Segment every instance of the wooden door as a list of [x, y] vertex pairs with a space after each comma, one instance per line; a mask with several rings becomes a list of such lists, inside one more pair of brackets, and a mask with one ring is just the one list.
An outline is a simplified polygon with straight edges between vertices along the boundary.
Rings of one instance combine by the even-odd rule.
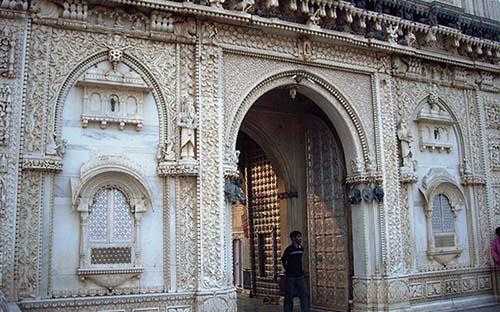
[[345, 163], [340, 143], [326, 123], [316, 116], [306, 116], [306, 164], [309, 258], [311, 301], [311, 309], [318, 311], [348, 311], [349, 299], [349, 281], [350, 271], [348, 219], [343, 182], [345, 175]]

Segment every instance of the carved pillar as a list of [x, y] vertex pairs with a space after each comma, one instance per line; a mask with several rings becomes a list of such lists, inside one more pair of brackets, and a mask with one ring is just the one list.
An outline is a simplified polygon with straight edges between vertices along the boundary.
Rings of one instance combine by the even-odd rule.
[[206, 24], [198, 25], [201, 30], [198, 40], [196, 60], [200, 60], [196, 67], [197, 83], [197, 104], [199, 111], [198, 144], [197, 149], [199, 166], [198, 187], [198, 237], [199, 241], [198, 268], [198, 290], [200, 294], [196, 300], [196, 311], [223, 311], [231, 312], [236, 311], [235, 291], [233, 286], [227, 284], [231, 279], [231, 270], [226, 272], [227, 257], [232, 246], [225, 233], [227, 227], [225, 215], [227, 209], [224, 200], [224, 161], [223, 152], [225, 147], [223, 122], [224, 118], [223, 104], [221, 100], [220, 78], [222, 67], [222, 50], [215, 45], [217, 30], [214, 24]]
[[[373, 79], [375, 103], [374, 107], [375, 113], [376, 149], [376, 170], [367, 168], [367, 172], [372, 175], [376, 172], [377, 180], [385, 193], [382, 201], [376, 201], [376, 205], [368, 205], [365, 212], [359, 211], [368, 221], [365, 226], [365, 236], [368, 232], [370, 236], [364, 238], [367, 248], [367, 258], [366, 273], [365, 280], [360, 279], [353, 281], [354, 301], [354, 311], [360, 311], [364, 309], [386, 309], [390, 310], [405, 309], [409, 308], [409, 293], [405, 262], [404, 252], [405, 230], [402, 226], [406, 217], [400, 206], [399, 162], [396, 121], [396, 108], [393, 101], [392, 88], [392, 79], [389, 75], [376, 74]], [[407, 137], [403, 130], [400, 135]], [[353, 218], [353, 231], [356, 222]], [[356, 212], [353, 207], [353, 217]]]
[[[383, 172], [384, 188], [386, 195], [382, 209], [383, 213], [380, 221], [384, 226], [382, 256], [386, 278], [384, 287], [382, 289], [384, 296], [379, 302], [386, 310], [407, 310], [410, 306], [410, 295], [407, 274], [408, 270], [407, 263], [408, 257], [405, 253], [408, 241], [408, 235], [411, 231], [409, 216], [410, 204], [400, 202], [402, 189], [400, 183], [400, 171], [408, 172], [411, 177], [414, 169], [410, 154], [403, 155], [403, 169], [400, 168], [397, 123], [396, 117], [398, 112], [397, 101], [394, 97], [394, 80], [389, 75], [379, 75], [376, 80], [379, 101], [377, 106], [378, 128], [380, 139], [380, 166]], [[406, 136], [403, 140], [406, 146], [412, 139], [400, 131], [400, 135]], [[409, 209], [401, 209], [402, 206]]]
[[352, 244], [354, 274], [352, 283], [353, 291], [353, 311], [365, 311], [378, 302], [377, 292], [381, 269], [381, 251], [379, 215], [379, 207], [383, 200], [383, 194], [380, 190], [380, 177], [375, 175], [361, 174], [356, 174], [346, 179], [349, 190], [349, 199], [351, 206], [353, 246]]
[[142, 247], [140, 243], [141, 241], [140, 235], [141, 229], [141, 223], [142, 215], [137, 213], [136, 213], [134, 217], [135, 225], [135, 230], [134, 228], [135, 234], [135, 243], [136, 241], [135, 248], [135, 260], [136, 266], [141, 267], [142, 267], [142, 260], [141, 253]]
[[86, 247], [86, 241], [85, 237], [87, 236], [87, 230], [89, 211], [89, 207], [90, 203], [89, 199], [85, 198], [81, 198], [78, 205], [77, 210], [80, 214], [80, 236], [81, 234], [80, 241], [80, 267], [84, 267], [89, 265], [91, 263], [86, 263], [87, 256], [86, 253], [87, 248]]

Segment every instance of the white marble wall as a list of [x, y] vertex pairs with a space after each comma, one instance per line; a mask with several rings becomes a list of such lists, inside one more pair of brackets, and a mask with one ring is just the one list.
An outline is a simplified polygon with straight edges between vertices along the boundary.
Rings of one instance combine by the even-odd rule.
[[144, 128], [140, 131], [136, 131], [134, 126], [127, 126], [123, 131], [119, 130], [117, 125], [110, 125], [107, 129], [102, 129], [96, 124], [89, 124], [88, 128], [82, 128], [80, 122], [82, 91], [79, 87], [74, 87], [67, 98], [64, 109], [63, 120], [63, 137], [67, 142], [67, 146], [62, 173], [56, 175], [55, 180], [54, 215], [52, 253], [52, 284], [56, 293], [58, 290], [82, 288], [85, 284], [80, 282], [76, 273], [79, 263], [79, 215], [71, 204], [70, 177], [79, 177], [80, 167], [98, 154], [113, 155], [124, 155], [136, 163], [140, 165], [153, 195], [152, 202], [152, 209], [146, 212], [142, 221], [140, 234], [144, 267], [144, 272], [141, 276], [139, 286], [143, 288], [163, 288], [163, 267], [162, 190], [162, 183], [156, 172], [156, 160], [155, 155], [159, 139], [159, 125], [157, 108], [153, 97], [150, 92], [146, 94], [144, 114], [145, 118]]
[[[455, 180], [459, 185], [460, 181], [459, 162], [460, 164], [459, 142], [456, 133], [453, 133], [451, 142], [453, 146], [450, 152], [436, 152], [423, 151], [419, 148], [417, 127], [415, 122], [413, 126], [413, 133], [414, 139], [412, 151], [416, 162], [416, 174], [418, 178], [418, 182], [413, 187], [413, 203], [410, 207], [413, 211], [414, 230], [416, 250], [415, 249], [416, 270], [426, 270], [430, 268], [440, 268], [437, 262], [430, 260], [426, 253], [428, 249], [426, 218], [424, 212], [425, 200], [418, 188], [421, 184], [421, 182], [431, 168], [444, 168]], [[456, 221], [456, 232], [458, 239], [458, 246], [463, 250], [461, 254], [454, 262], [450, 263], [449, 267], [462, 267], [470, 264], [468, 233], [467, 222], [467, 209], [471, 208], [466, 202], [465, 209], [459, 210]]]

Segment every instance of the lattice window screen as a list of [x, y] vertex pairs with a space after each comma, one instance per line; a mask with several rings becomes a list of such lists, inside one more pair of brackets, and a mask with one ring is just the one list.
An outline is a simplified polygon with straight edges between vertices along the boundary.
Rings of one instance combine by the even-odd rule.
[[98, 191], [94, 197], [94, 201], [90, 209], [88, 229], [88, 238], [90, 242], [108, 243], [125, 242], [131, 242], [133, 235], [133, 220], [129, 205], [124, 194], [116, 188], [112, 187], [106, 187]]
[[432, 220], [432, 227], [434, 235], [435, 247], [453, 247], [455, 244], [454, 221], [454, 217], [449, 200], [444, 194], [439, 194], [434, 197], [433, 201]]

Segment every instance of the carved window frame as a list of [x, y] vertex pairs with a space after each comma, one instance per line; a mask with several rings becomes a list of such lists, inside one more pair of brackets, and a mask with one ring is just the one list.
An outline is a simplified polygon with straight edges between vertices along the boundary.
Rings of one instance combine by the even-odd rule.
[[[100, 156], [81, 167], [80, 178], [71, 179], [73, 207], [79, 215], [80, 227], [79, 266], [77, 273], [82, 279], [90, 278], [99, 285], [111, 288], [119, 285], [103, 285], [103, 281], [98, 277], [112, 274], [120, 274], [127, 278], [121, 280], [122, 283], [128, 278], [140, 275], [143, 271], [142, 260], [142, 249], [140, 243], [141, 221], [144, 215], [151, 206], [152, 198], [150, 190], [141, 172], [133, 163], [123, 156]], [[123, 193], [130, 207], [133, 219], [132, 240], [130, 244], [130, 263], [93, 264], [91, 260], [92, 247], [99, 245], [108, 248], [116, 248], [125, 244], [96, 244], [89, 241], [88, 236], [88, 222], [95, 196], [101, 189], [111, 187]]]
[[[436, 171], [432, 169], [429, 173], [432, 179], [424, 178], [423, 185], [420, 189], [424, 197], [424, 211], [426, 219], [427, 237], [427, 255], [430, 259], [438, 262], [445, 266], [451, 261], [463, 252], [458, 239], [458, 227], [459, 225], [457, 221], [459, 212], [466, 207], [463, 192], [459, 186], [445, 170], [441, 169]], [[435, 240], [436, 235], [433, 228], [432, 220], [434, 208], [434, 198], [440, 195], [444, 195], [448, 200], [453, 216], [453, 224], [454, 242], [453, 246], [445, 247], [436, 247]]]

